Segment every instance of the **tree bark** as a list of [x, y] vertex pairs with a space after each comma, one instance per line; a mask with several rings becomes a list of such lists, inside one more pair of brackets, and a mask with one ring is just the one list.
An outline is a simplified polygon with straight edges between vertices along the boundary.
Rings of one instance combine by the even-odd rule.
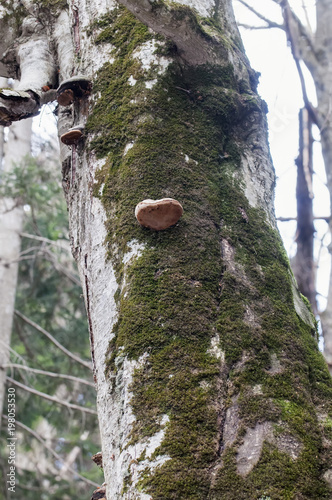
[[[167, 3], [146, 0], [71, 2], [67, 12], [54, 13], [38, 32], [45, 40], [43, 29], [53, 38], [53, 60], [60, 63], [60, 81], [78, 74], [92, 79], [92, 95], [81, 95], [72, 105], [59, 107], [59, 134], [76, 125], [84, 126], [84, 136], [73, 149], [62, 144], [63, 182], [69, 210], [72, 249], [79, 266], [87, 310], [102, 443], [103, 463], [108, 499], [166, 499], [330, 498], [332, 477], [330, 466], [331, 442], [328, 438], [331, 384], [326, 366], [318, 350], [313, 317], [297, 291], [275, 224], [273, 208], [274, 175], [267, 143], [265, 106], [256, 93], [257, 77], [248, 65], [236, 27], [230, 1], [198, 0]], [[135, 205], [146, 198], [159, 199], [173, 197], [183, 205], [184, 213], [177, 225], [160, 232], [140, 227], [134, 217]], [[72, 40], [63, 37], [72, 28]], [[8, 116], [16, 120], [9, 104]], [[32, 87], [27, 81], [24, 91]]]
[[313, 174], [312, 149], [313, 140], [312, 133], [312, 123], [310, 113], [307, 108], [301, 108], [299, 115], [299, 155], [296, 161], [297, 169], [297, 185], [296, 189], [297, 209], [297, 229], [296, 234], [297, 252], [292, 263], [292, 268], [300, 291], [309, 301], [315, 316], [317, 313], [315, 268], [314, 257], [314, 232], [313, 201], [312, 178]]

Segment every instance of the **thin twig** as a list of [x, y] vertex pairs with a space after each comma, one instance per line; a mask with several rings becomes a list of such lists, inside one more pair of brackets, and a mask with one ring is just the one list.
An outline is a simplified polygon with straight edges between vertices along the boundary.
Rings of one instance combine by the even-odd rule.
[[0, 369], [5, 368], [14, 368], [21, 369], [34, 373], [44, 375], [55, 378], [61, 378], [65, 379], [70, 380], [94, 387], [95, 387], [94, 383], [81, 378], [69, 375], [61, 374], [37, 369], [24, 365], [12, 363], [8, 364], [5, 364], [1, 366], [0, 365]]
[[291, 50], [297, 69], [299, 75], [302, 92], [303, 100], [312, 120], [317, 126], [321, 130], [317, 113], [314, 107], [308, 98], [305, 80], [303, 72], [301, 66], [301, 56], [299, 48], [297, 42], [296, 37], [293, 32], [293, 23], [298, 23], [298, 19], [293, 12], [289, 4], [288, 0], [283, 0], [280, 4], [282, 8], [284, 19], [284, 21], [287, 37], [290, 43]]
[[264, 21], [267, 25], [267, 27], [272, 28], [278, 28], [283, 30], [285, 29], [283, 25], [280, 25], [280, 24], [270, 20], [263, 15], [250, 5], [244, 0], [238, 0], [239, 2], [240, 3], [245, 6], [248, 10], [255, 14], [258, 18]]
[[55, 397], [42, 392], [38, 391], [23, 384], [10, 377], [7, 376], [6, 379], [9, 382], [17, 386], [26, 391], [41, 397], [44, 399], [51, 401], [64, 406], [70, 409], [79, 410], [85, 413], [94, 414], [92, 415], [97, 415], [96, 411], [90, 408], [86, 408], [79, 405], [72, 404], [61, 400]]
[[305, 17], [308, 29], [309, 29], [311, 35], [313, 35], [313, 32], [310, 21], [307, 8], [305, 4], [304, 0], [302, 0], [302, 8], [304, 12]]
[[[29, 433], [37, 439], [55, 458], [63, 463], [65, 463], [64, 459], [59, 455], [51, 448], [50, 448], [42, 437], [36, 432], [19, 421], [16, 420], [14, 424], [20, 427]], [[73, 469], [69, 466], [67, 466], [67, 470], [68, 470], [76, 476], [88, 484], [94, 486], [98, 486], [100, 485], [86, 478]], [[8, 418], [5, 414], [3, 417], [4, 419], [8, 419]]]
[[[264, 26], [257, 26], [249, 25], [242, 23], [238, 22], [237, 25], [238, 26], [251, 31], [254, 30], [266, 30], [271, 29], [271, 26], [266, 25]], [[282, 29], [282, 26], [279, 27]]]
[[[297, 220], [297, 217], [277, 217], [277, 220], [282, 222], [295, 221]], [[324, 220], [328, 223], [329, 222], [331, 217], [329, 216], [316, 216], [312, 218], [315, 220]]]
[[47, 248], [43, 249], [43, 253], [47, 255], [48, 257], [49, 262], [51, 262], [56, 270], [61, 273], [63, 274], [77, 285], [81, 287], [81, 283], [78, 277], [77, 277], [68, 271], [63, 265], [59, 263], [53, 253]]
[[91, 363], [83, 360], [79, 357], [77, 356], [67, 349], [54, 338], [50, 333], [30, 319], [17, 310], [14, 310], [15, 314], [28, 324], [43, 334], [55, 345], [63, 352], [69, 357], [73, 359], [90, 370], [91, 370]]
[[52, 240], [48, 239], [48, 238], [30, 234], [28, 233], [22, 232], [18, 234], [22, 237], [23, 237], [31, 239], [48, 243], [53, 246], [55, 246], [70, 253], [70, 248], [62, 244], [57, 241]]
[[25, 363], [25, 359], [18, 353], [8, 345], [8, 343], [0, 339], [0, 344], [1, 344], [8, 350], [12, 353], [19, 359], [24, 363]]

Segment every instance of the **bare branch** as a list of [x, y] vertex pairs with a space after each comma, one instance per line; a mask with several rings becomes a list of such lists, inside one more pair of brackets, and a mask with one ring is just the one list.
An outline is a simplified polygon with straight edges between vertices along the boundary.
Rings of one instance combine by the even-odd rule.
[[[264, 21], [267, 25], [265, 28], [278, 28], [284, 30], [284, 26], [271, 20], [267, 18], [254, 8], [250, 5], [244, 0], [238, 0], [241, 4], [245, 6], [248, 10], [255, 14], [258, 18]], [[259, 28], [257, 29], [261, 29], [263, 28]]]
[[68, 252], [70, 252], [69, 244], [68, 246], [67, 246], [56, 241], [48, 239], [48, 238], [30, 234], [28, 233], [22, 232], [21, 231], [20, 236], [38, 241], [40, 241], [48, 243], [53, 246], [55, 246], [59, 248]]
[[[283, 222], [293, 221], [297, 221], [297, 217], [277, 217], [277, 220]], [[328, 224], [329, 222], [331, 217], [329, 216], [317, 216], [312, 218], [315, 220], [325, 220]]]
[[1, 343], [4, 347], [5, 345], [5, 349], [8, 350], [24, 363], [25, 363], [25, 359], [18, 353], [7, 344], [7, 343], [0, 339], [0, 345]]
[[[321, 125], [318, 113], [308, 98], [306, 87], [305, 80], [301, 66], [301, 59], [306, 63], [303, 53], [303, 47], [301, 44], [302, 37], [300, 36], [306, 31], [302, 24], [290, 7], [288, 0], [281, 0], [280, 4], [282, 8], [287, 38], [290, 44], [291, 50], [297, 69], [299, 75], [303, 98], [306, 107], [310, 115], [311, 120], [316, 124], [320, 130]], [[307, 35], [309, 40], [309, 35]]]
[[61, 378], [65, 379], [70, 380], [94, 387], [95, 387], [94, 383], [81, 378], [69, 375], [61, 374], [37, 369], [24, 365], [12, 363], [8, 364], [5, 364], [1, 366], [0, 365], [0, 369], [3, 368], [14, 368], [21, 369], [34, 373], [44, 375], [55, 378]]
[[6, 377], [7, 381], [17, 386], [26, 391], [41, 397], [44, 399], [51, 401], [64, 406], [70, 409], [79, 410], [82, 412], [97, 415], [97, 411], [90, 408], [86, 408], [79, 405], [72, 404], [61, 400], [55, 397], [42, 392], [38, 391], [23, 384], [10, 377]]
[[311, 35], [313, 35], [313, 31], [311, 25], [308, 13], [307, 6], [305, 4], [304, 0], [302, 0], [302, 8], [304, 12], [305, 17], [307, 25], [307, 27]]
[[[50, 448], [42, 437], [35, 431], [25, 425], [19, 421], [16, 420], [14, 424], [26, 431], [34, 437], [58, 460], [63, 463], [65, 463], [64, 459], [59, 455], [51, 448]], [[68, 470], [73, 474], [78, 477], [83, 481], [90, 485], [99, 487], [99, 485], [81, 475], [76, 471], [69, 466], [67, 466], [67, 470]], [[8, 419], [8, 418], [5, 414], [3, 417], [4, 419]]]
[[79, 279], [79, 278], [74, 275], [67, 270], [66, 267], [59, 263], [54, 255], [48, 248], [44, 248], [43, 251], [47, 256], [49, 261], [53, 264], [54, 267], [58, 272], [63, 274], [77, 285], [81, 287], [81, 283]]
[[[249, 25], [242, 23], [237, 23], [238, 26], [248, 30], [262, 30], [271, 29], [271, 26], [266, 25], [264, 26], [255, 26]], [[284, 28], [281, 24], [279, 28], [284, 30]]]
[[91, 363], [83, 360], [79, 357], [77, 356], [67, 349], [61, 344], [48, 332], [43, 328], [33, 321], [28, 318], [27, 317], [17, 310], [14, 310], [15, 314], [28, 324], [44, 335], [55, 345], [63, 352], [69, 357], [84, 366], [90, 370], [91, 370]]

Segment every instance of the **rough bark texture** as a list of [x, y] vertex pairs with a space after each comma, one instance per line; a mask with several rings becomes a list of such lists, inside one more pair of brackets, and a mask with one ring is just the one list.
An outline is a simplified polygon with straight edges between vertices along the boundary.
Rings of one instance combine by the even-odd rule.
[[[266, 139], [265, 107], [256, 93], [256, 78], [244, 55], [229, 0], [176, 2], [86, 0], [71, 3], [61, 22], [56, 14], [46, 28], [52, 35], [62, 79], [80, 73], [93, 79], [92, 94], [59, 109], [59, 133], [75, 125], [85, 125], [85, 137], [72, 149], [62, 145], [64, 187], [68, 203], [73, 253], [79, 265], [88, 315], [102, 441], [103, 461], [108, 499], [168, 499], [329, 498], [331, 443], [331, 383], [326, 365], [318, 351], [312, 315], [298, 292], [274, 222], [273, 207], [274, 176]], [[178, 224], [159, 233], [139, 226], [133, 214], [137, 203], [147, 198], [157, 199], [172, 196], [183, 205], [184, 213]], [[64, 43], [63, 36], [71, 29], [72, 39]]]

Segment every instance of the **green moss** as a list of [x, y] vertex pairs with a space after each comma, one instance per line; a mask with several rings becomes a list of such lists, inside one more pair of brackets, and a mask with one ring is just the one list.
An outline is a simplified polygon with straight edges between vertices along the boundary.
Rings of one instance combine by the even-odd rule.
[[[131, 263], [126, 272], [127, 289], [117, 293], [119, 317], [106, 358], [108, 375], [114, 375], [123, 356], [138, 360], [144, 353], [146, 361], [134, 374], [132, 406], [136, 419], [132, 432], [132, 443], [158, 432], [162, 415], [170, 416], [164, 439], [156, 454], [167, 454], [172, 458], [152, 473], [147, 468], [139, 484], [155, 499], [234, 498], [293, 498], [295, 491], [307, 498], [328, 498], [324, 484], [319, 479], [326, 464], [315, 418], [315, 404], [326, 404], [331, 392], [331, 383], [310, 327], [299, 318], [294, 309], [289, 266], [278, 232], [271, 227], [262, 211], [249, 206], [239, 179], [242, 144], [240, 138], [247, 116], [261, 109], [261, 103], [241, 82], [237, 82], [231, 66], [217, 67], [207, 65], [195, 68], [180, 65], [174, 52], [162, 49], [166, 46], [159, 35], [156, 42], [159, 52], [173, 59], [163, 75], [158, 75], [158, 64], [144, 71], [133, 54], [138, 47], [152, 39], [152, 34], [121, 6], [91, 27], [98, 43], [112, 43], [115, 62], [106, 64], [98, 73], [94, 88], [96, 102], [86, 128], [93, 136], [90, 146], [106, 163], [98, 173], [95, 194], [101, 198], [108, 216], [106, 245], [121, 284], [124, 271], [122, 257], [134, 239], [145, 246], [143, 253]], [[241, 436], [222, 456], [224, 466], [217, 475], [211, 488], [211, 473], [219, 462], [222, 446], [221, 401], [229, 401], [237, 393], [242, 429], [262, 421], [284, 422], [288, 430], [304, 445], [300, 460], [294, 461], [267, 444], [258, 464], [244, 480], [237, 474], [235, 459]], [[174, 197], [184, 205], [184, 215], [174, 227], [161, 232], [140, 228], [134, 217], [134, 207], [144, 198]], [[222, 374], [219, 361], [207, 352], [217, 332], [226, 361]], [[233, 262], [223, 262], [222, 249], [225, 242], [234, 250]], [[282, 372], [270, 373], [272, 353], [281, 358]], [[253, 395], [252, 387], [261, 385], [263, 394]], [[145, 82], [155, 78], [158, 82], [151, 88], [146, 88]], [[135, 86], [129, 84], [130, 76], [136, 80]], [[226, 377], [232, 389], [227, 390]]]

